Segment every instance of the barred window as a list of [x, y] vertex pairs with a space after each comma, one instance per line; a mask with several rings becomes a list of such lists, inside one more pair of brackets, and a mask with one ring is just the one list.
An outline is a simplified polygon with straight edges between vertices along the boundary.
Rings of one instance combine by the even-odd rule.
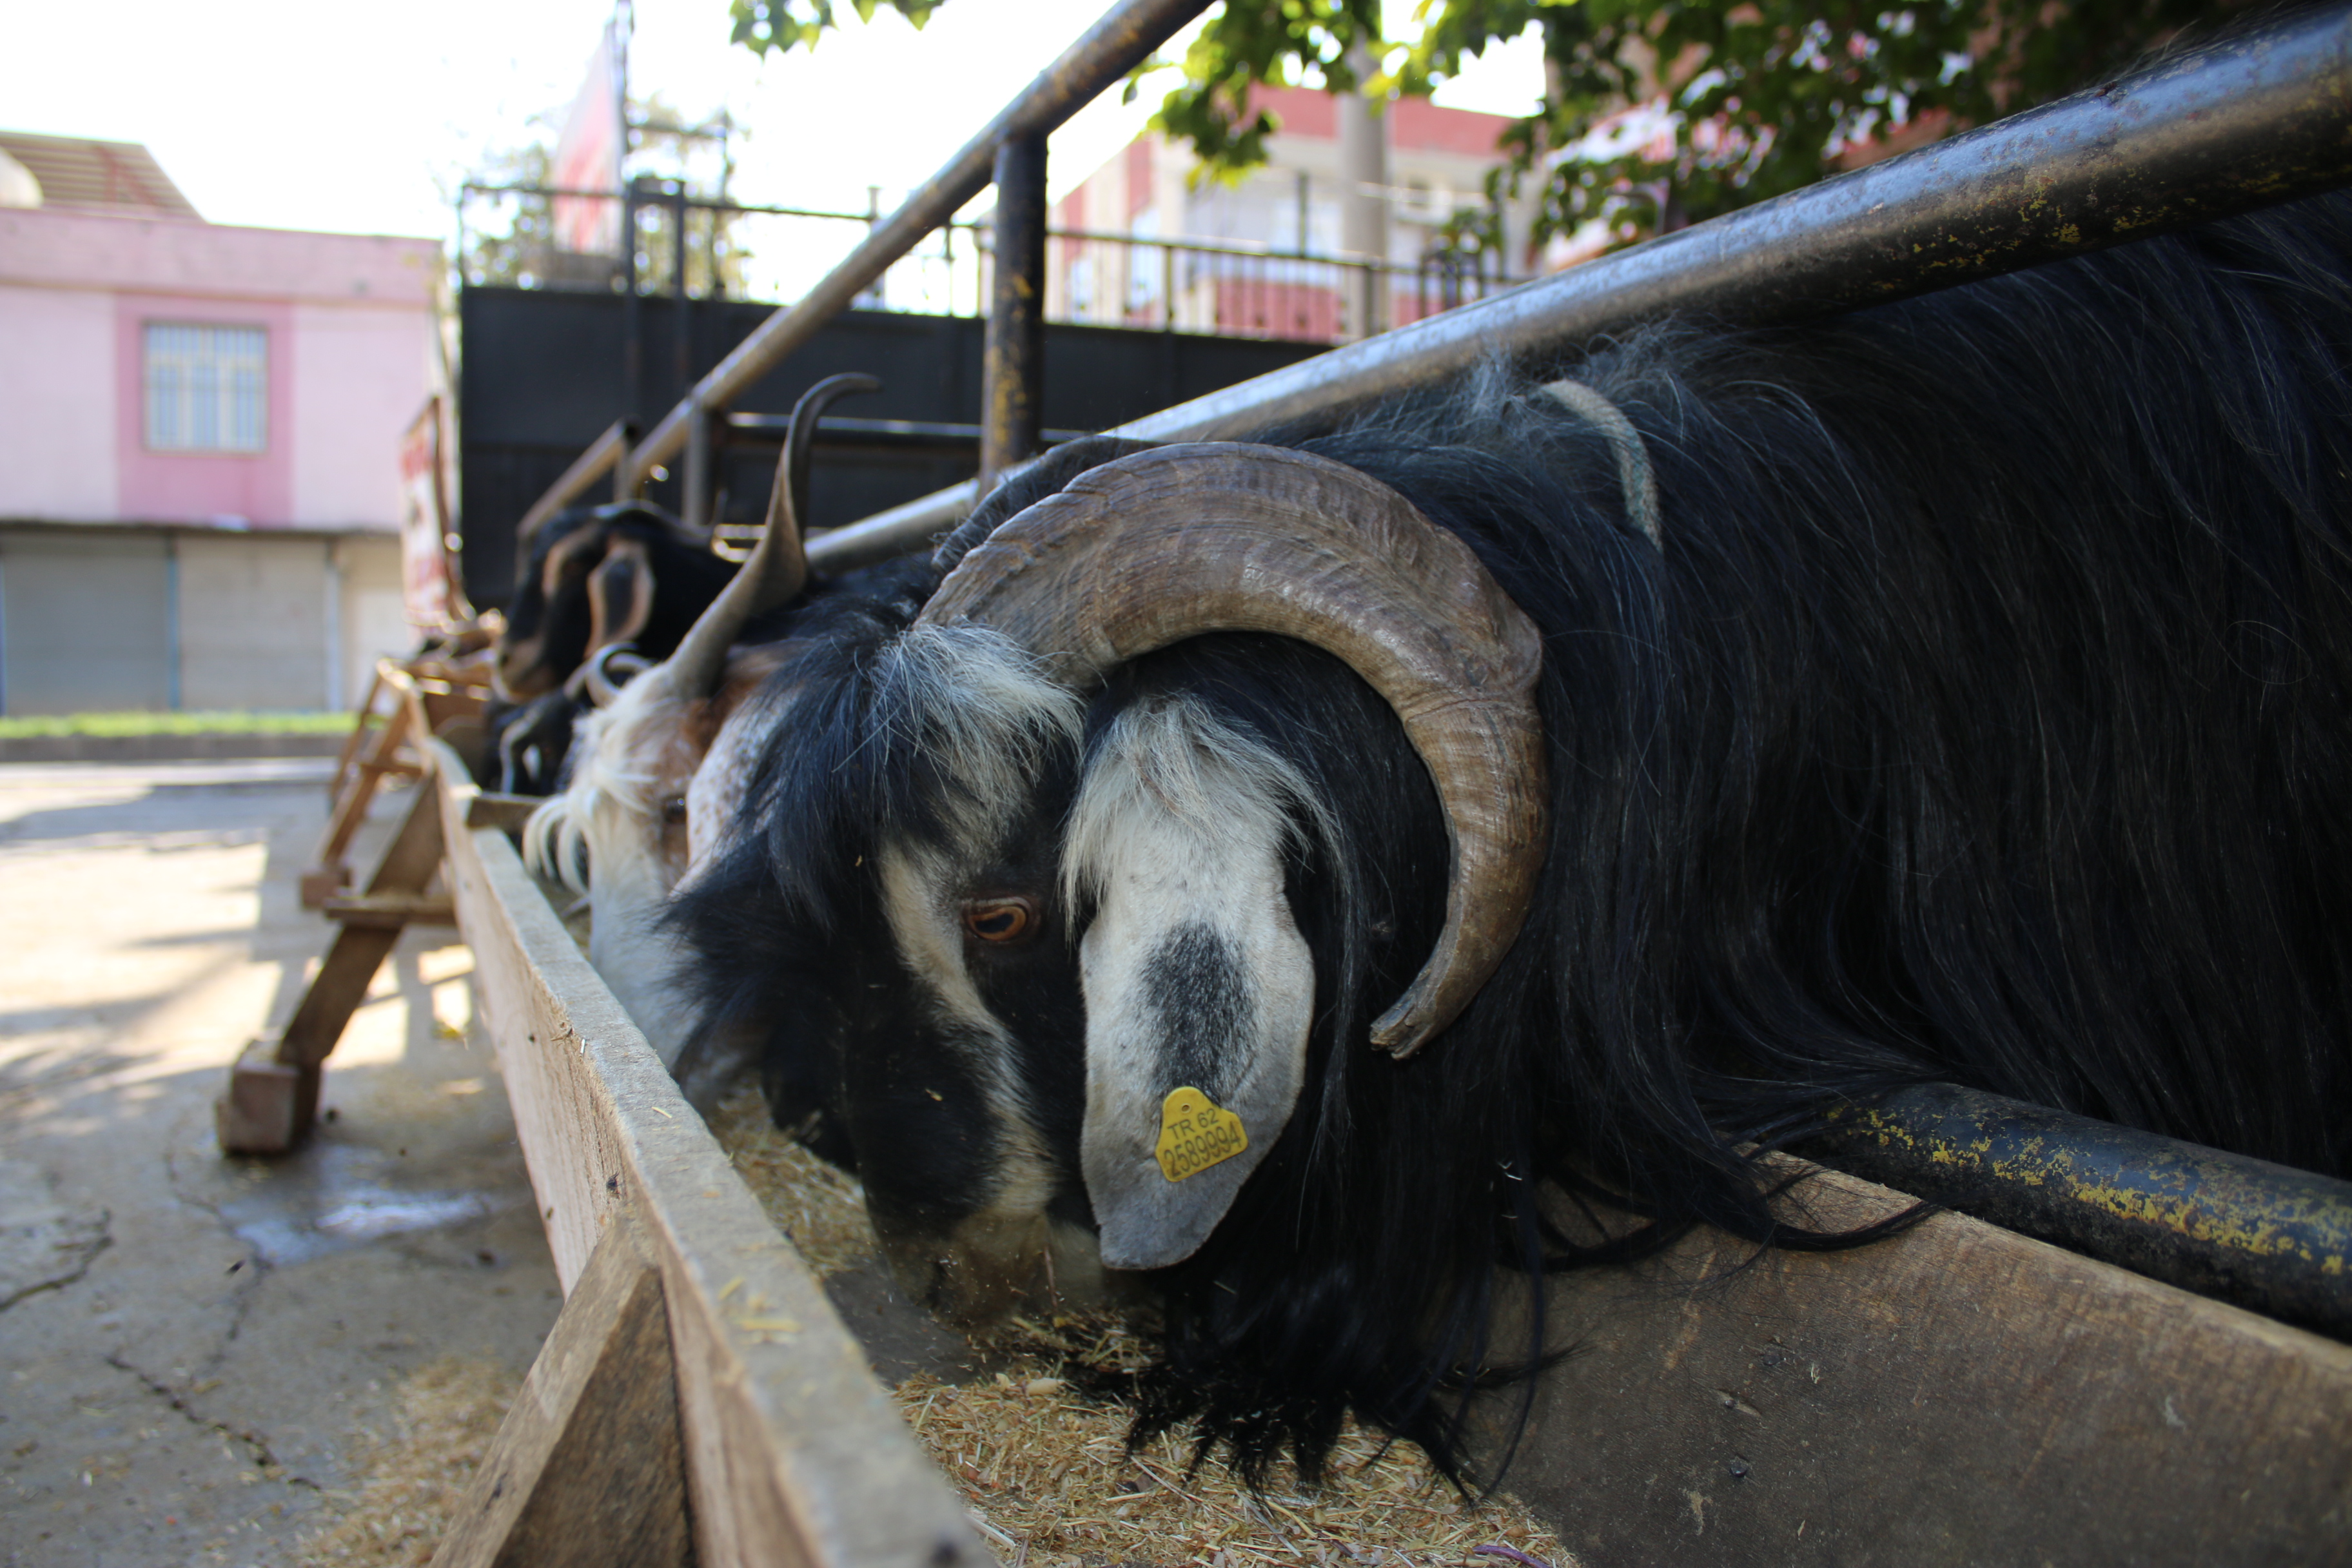
[[264, 328], [151, 322], [144, 329], [145, 445], [152, 450], [261, 452], [267, 444], [267, 333]]

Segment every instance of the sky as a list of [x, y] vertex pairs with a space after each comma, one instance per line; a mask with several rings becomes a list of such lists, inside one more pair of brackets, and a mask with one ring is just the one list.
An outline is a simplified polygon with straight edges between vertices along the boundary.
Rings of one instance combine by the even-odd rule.
[[[447, 237], [454, 230], [450, 195], [488, 152], [553, 141], [611, 9], [611, 0], [406, 0], [396, 7], [305, 0], [113, 0], [106, 5], [0, 0], [0, 128], [145, 143], [205, 218], [223, 224]], [[814, 51], [760, 58], [729, 41], [729, 0], [640, 0], [631, 51], [632, 91], [658, 93], [688, 118], [729, 109], [749, 133], [738, 145], [737, 200], [861, 212], [877, 184], [886, 212], [935, 171], [1102, 14], [1109, 0], [948, 0], [919, 34], [890, 10], [860, 26], [847, 3], [836, 5], [846, 25]], [[1050, 182], [1058, 195], [1139, 132], [1158, 92], [1123, 108], [1115, 89], [1065, 126], [1049, 146]], [[1527, 113], [1541, 92], [1541, 58], [1530, 37], [1492, 51], [1437, 101], [1498, 113]], [[1392, 35], [1409, 25], [1410, 0], [1391, 0]]]

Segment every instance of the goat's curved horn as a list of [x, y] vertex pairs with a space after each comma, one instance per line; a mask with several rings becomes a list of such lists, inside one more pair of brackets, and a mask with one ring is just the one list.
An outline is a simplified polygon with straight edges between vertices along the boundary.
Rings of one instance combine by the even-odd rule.
[[807, 582], [808, 569], [803, 537], [809, 455], [820, 416], [833, 402], [845, 395], [881, 391], [882, 384], [872, 376], [847, 373], [821, 380], [796, 402], [778, 466], [763, 531], [757, 544], [717, 600], [705, 610], [667, 662], [667, 679], [677, 692], [698, 698], [716, 688], [728, 649], [753, 616], [792, 599]]
[[1121, 458], [1151, 448], [1155, 444], [1106, 434], [1078, 437], [1054, 447], [1003, 479], [934, 550], [933, 567], [944, 575], [1004, 521], [1038, 500], [1059, 491], [1083, 472]]
[[1371, 1027], [1374, 1044], [1407, 1057], [1460, 1014], [1506, 954], [1528, 913], [1548, 839], [1546, 771], [1533, 690], [1541, 658], [1541, 635], [1458, 537], [1433, 525], [1397, 491], [1347, 466], [1292, 449], [1227, 443], [1170, 446], [1101, 466], [1003, 524], [950, 574], [920, 615], [929, 623], [977, 622], [1002, 631], [1045, 660], [1055, 677], [1076, 690], [1096, 687], [1113, 666], [1196, 635], [1223, 630], [1268, 632], [1305, 640], [1343, 659], [1394, 709], [1435, 784], [1453, 848], [1445, 923], [1434, 950], [1408, 990]]
[[652, 667], [652, 662], [629, 643], [611, 643], [594, 651], [577, 676], [577, 689], [572, 689], [575, 698], [583, 691], [592, 705], [599, 710], [611, 706], [627, 682]]

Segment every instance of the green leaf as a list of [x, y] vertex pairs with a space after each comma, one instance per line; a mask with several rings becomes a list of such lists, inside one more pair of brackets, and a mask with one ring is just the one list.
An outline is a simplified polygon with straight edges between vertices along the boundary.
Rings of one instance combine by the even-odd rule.
[[[771, 50], [784, 54], [797, 47], [813, 50], [824, 34], [837, 27], [831, 0], [730, 0], [730, 43], [741, 45], [764, 58]], [[870, 24], [886, 5], [919, 31], [945, 0], [849, 0], [860, 24]]]

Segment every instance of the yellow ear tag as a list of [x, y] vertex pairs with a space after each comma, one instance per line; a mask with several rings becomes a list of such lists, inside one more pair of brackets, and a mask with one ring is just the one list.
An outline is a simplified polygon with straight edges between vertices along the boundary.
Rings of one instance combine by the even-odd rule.
[[1186, 1086], [1171, 1091], [1163, 1102], [1160, 1131], [1155, 1152], [1165, 1179], [1172, 1184], [1185, 1180], [1248, 1149], [1248, 1142], [1242, 1120], [1236, 1113], [1218, 1107], [1201, 1091]]

